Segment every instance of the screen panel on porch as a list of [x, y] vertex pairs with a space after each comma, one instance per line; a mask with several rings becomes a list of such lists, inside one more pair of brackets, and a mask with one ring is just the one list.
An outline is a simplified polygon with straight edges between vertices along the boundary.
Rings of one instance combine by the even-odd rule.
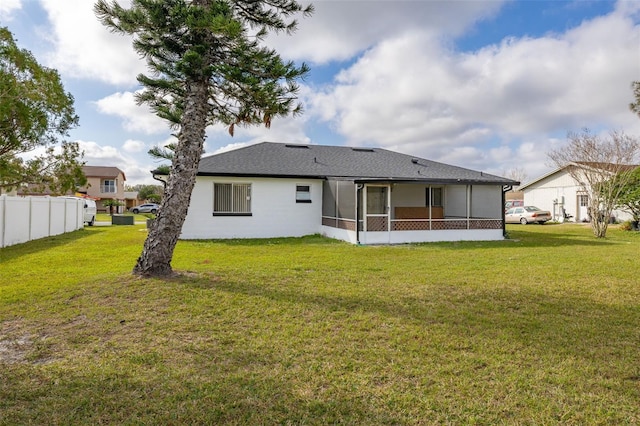
[[353, 182], [347, 181], [337, 181], [338, 197], [338, 218], [355, 220], [356, 211], [356, 207], [355, 186]]
[[322, 211], [322, 215], [326, 217], [336, 217], [337, 209], [337, 181], [323, 181], [323, 196]]
[[367, 216], [366, 231], [388, 231], [388, 212], [387, 208], [388, 202], [388, 187], [376, 186], [366, 186], [367, 195], [366, 214]]
[[353, 181], [342, 181], [330, 180], [323, 183], [322, 225], [349, 230], [355, 230], [356, 226], [355, 216], [356, 216], [356, 197], [355, 193], [356, 189]]

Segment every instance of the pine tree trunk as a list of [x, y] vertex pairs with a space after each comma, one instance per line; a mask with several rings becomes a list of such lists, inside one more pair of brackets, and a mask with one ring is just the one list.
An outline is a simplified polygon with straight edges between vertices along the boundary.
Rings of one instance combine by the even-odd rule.
[[208, 109], [208, 81], [188, 82], [184, 109], [181, 121], [181, 126], [171, 170], [164, 197], [156, 218], [151, 227], [142, 252], [133, 271], [135, 275], [162, 277], [173, 275], [171, 264], [174, 249], [181, 232], [188, 208], [204, 143]]

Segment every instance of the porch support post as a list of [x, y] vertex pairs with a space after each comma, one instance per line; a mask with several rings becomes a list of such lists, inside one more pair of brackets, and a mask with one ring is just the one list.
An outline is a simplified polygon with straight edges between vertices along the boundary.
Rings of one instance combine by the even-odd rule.
[[471, 205], [472, 186], [471, 185], [467, 185], [467, 210], [466, 214], [467, 216], [467, 231], [470, 227], [470, 223]]
[[367, 203], [368, 205], [367, 198], [368, 197], [367, 190], [367, 184], [364, 184], [363, 191], [363, 207], [362, 205], [363, 211], [363, 232], [367, 233], [367, 213], [368, 215], [367, 208]]
[[429, 210], [429, 230], [432, 230], [432, 186], [430, 185], [429, 184], [428, 189], [427, 198], [428, 196], [427, 202]]
[[387, 214], [387, 230], [389, 238], [389, 244], [390, 242], [390, 238], [392, 229], [391, 226], [391, 199], [392, 185], [390, 182], [387, 186], [387, 197], [385, 209], [385, 213]]
[[356, 244], [360, 245], [360, 211], [362, 207], [361, 204], [361, 198], [360, 194], [364, 185], [355, 183], [355, 187], [356, 189], [355, 193], [356, 199], [356, 213], [355, 217], [356, 227]]
[[506, 202], [506, 192], [510, 191], [514, 188], [513, 187], [512, 185], [506, 185], [502, 187], [502, 208], [501, 206], [502, 215], [501, 213], [502, 221], [503, 238], [507, 237], [506, 229], [505, 216], [505, 211], [504, 207]]

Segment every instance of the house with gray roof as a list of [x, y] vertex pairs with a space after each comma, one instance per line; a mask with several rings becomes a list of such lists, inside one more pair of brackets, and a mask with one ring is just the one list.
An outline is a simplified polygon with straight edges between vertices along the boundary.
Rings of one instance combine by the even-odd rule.
[[201, 160], [181, 238], [190, 239], [293, 237], [319, 233], [329, 237], [360, 244], [390, 244], [433, 241], [496, 240], [504, 238], [504, 193], [519, 183], [508, 179], [378, 148], [288, 144], [266, 142], [206, 157]]

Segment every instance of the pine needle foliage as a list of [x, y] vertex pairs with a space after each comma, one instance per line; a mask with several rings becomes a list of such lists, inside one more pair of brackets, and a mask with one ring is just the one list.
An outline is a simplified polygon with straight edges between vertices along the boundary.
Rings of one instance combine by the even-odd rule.
[[146, 61], [150, 72], [137, 77], [144, 90], [137, 95], [137, 102], [146, 104], [176, 131], [177, 140], [164, 198], [159, 214], [152, 227], [133, 273], [148, 276], [172, 276], [171, 258], [187, 212], [208, 125], [225, 124], [232, 137], [237, 126], [263, 125], [269, 128], [273, 119], [302, 113], [302, 107], [297, 98], [299, 88], [297, 81], [306, 75], [309, 67], [282, 60], [276, 51], [264, 45], [265, 37], [272, 32], [292, 33], [298, 25], [293, 16], [312, 14], [312, 6], [304, 7], [294, 0], [133, 0], [127, 9], [115, 1], [98, 0], [94, 11], [102, 23], [114, 32], [133, 36], [133, 47]]

